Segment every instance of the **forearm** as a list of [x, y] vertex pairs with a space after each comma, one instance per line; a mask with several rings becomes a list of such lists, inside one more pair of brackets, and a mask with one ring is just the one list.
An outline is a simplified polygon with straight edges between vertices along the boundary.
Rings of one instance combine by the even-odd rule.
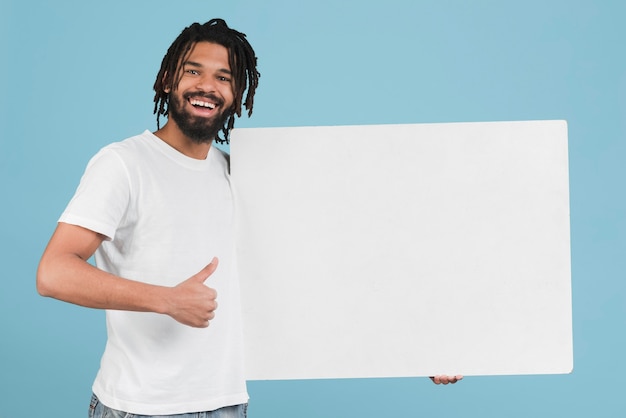
[[214, 316], [214, 312], [217, 307], [215, 290], [203, 284], [218, 266], [218, 260], [214, 259], [198, 273], [187, 279], [181, 278], [181, 282], [173, 287], [159, 286], [121, 278], [92, 266], [87, 261], [101, 244], [105, 236], [84, 228], [63, 223], [59, 223], [42, 257], [37, 273], [37, 290], [42, 296], [51, 297], [85, 307], [116, 310], [152, 312], [165, 314], [186, 325], [205, 328]]
[[56, 255], [48, 254], [42, 258], [37, 274], [37, 290], [43, 296], [50, 297], [71, 303], [92, 308], [153, 312], [166, 313], [167, 296], [171, 289], [166, 287], [147, 284], [118, 277], [93, 266], [76, 254], [60, 254]]

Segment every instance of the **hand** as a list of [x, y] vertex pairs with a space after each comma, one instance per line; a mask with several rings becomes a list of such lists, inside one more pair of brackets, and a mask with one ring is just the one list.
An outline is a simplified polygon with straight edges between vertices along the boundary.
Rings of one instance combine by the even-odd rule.
[[209, 321], [213, 319], [215, 315], [214, 311], [218, 308], [216, 303], [217, 292], [203, 283], [209, 278], [216, 269], [218, 264], [218, 259], [213, 257], [213, 260], [199, 272], [193, 276], [172, 288], [172, 296], [169, 300], [169, 307], [166, 312], [167, 314], [180, 323], [194, 327], [205, 328], [209, 326]]
[[463, 379], [463, 376], [459, 375], [454, 376], [440, 375], [436, 375], [438, 376], [430, 377], [430, 378], [436, 385], [441, 384], [445, 385], [449, 384], [453, 384]]

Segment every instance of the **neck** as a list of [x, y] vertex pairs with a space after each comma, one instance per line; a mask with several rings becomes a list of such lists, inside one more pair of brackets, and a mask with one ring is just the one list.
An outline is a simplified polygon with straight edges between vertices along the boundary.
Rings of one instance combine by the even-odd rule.
[[154, 132], [156, 136], [181, 153], [191, 158], [202, 160], [206, 159], [212, 143], [212, 141], [205, 143], [199, 143], [192, 140], [181, 132], [174, 122], [168, 119], [168, 122], [160, 129]]

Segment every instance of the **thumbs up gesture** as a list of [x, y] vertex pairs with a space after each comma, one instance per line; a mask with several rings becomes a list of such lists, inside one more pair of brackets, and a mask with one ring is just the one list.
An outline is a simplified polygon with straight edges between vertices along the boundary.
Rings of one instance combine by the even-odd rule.
[[209, 321], [214, 318], [217, 307], [216, 297], [218, 293], [204, 283], [211, 276], [218, 266], [218, 259], [213, 257], [213, 260], [199, 272], [171, 289], [170, 296], [167, 302], [167, 308], [166, 313], [180, 323], [194, 327], [205, 328], [209, 326]]

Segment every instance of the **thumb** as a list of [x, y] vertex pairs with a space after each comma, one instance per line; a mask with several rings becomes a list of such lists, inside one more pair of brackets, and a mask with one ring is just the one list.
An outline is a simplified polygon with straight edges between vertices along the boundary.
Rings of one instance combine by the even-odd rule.
[[207, 265], [199, 272], [193, 276], [192, 275], [192, 280], [202, 283], [206, 281], [208, 277], [212, 275], [217, 268], [219, 261], [217, 257], [214, 257], [211, 262]]

